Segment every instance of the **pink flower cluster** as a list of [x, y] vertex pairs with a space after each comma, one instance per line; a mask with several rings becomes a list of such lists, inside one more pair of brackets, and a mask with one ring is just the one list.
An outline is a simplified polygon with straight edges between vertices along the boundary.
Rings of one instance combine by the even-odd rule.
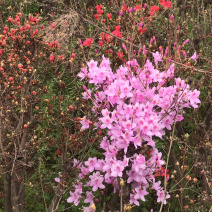
[[[166, 129], [170, 130], [175, 121], [179, 121], [183, 120], [183, 108], [196, 107], [200, 103], [199, 96], [200, 92], [196, 90], [191, 91], [189, 85], [179, 78], [173, 79], [174, 75], [174, 63], [168, 68], [170, 69], [161, 72], [155, 68], [151, 62], [147, 59], [144, 67], [140, 67], [136, 60], [128, 61], [125, 66], [120, 66], [114, 73], [110, 66], [110, 61], [103, 56], [102, 60], [99, 66], [97, 61], [92, 60], [87, 63], [88, 67], [81, 70], [79, 77], [87, 79], [90, 84], [94, 84], [93, 89], [88, 89], [84, 86], [85, 91], [83, 95], [83, 98], [93, 102], [93, 111], [98, 121], [94, 124], [97, 128], [104, 129], [107, 134], [100, 143], [100, 148], [104, 150], [104, 159], [90, 158], [83, 164], [75, 162], [80, 171], [79, 176], [79, 182], [75, 184], [76, 189], [75, 192], [70, 192], [71, 197], [67, 200], [77, 205], [82, 197], [83, 190], [78, 188], [82, 186], [81, 179], [89, 179], [84, 187], [90, 187], [93, 191], [87, 191], [84, 203], [93, 204], [94, 192], [105, 188], [107, 184], [113, 185], [114, 191], [120, 190], [120, 178], [124, 178], [125, 184], [131, 184], [130, 204], [139, 205], [139, 200], [145, 201], [145, 197], [151, 189], [155, 190], [158, 197], [157, 202], [163, 201], [165, 194], [165, 199], [169, 198], [169, 195], [164, 193], [161, 181], [157, 181], [154, 175], [161, 170], [164, 163], [162, 159], [162, 155], [155, 146], [154, 138], [158, 137], [162, 139]], [[89, 120], [85, 117], [81, 122], [82, 126], [82, 130], [89, 128]], [[153, 55], [156, 65], [158, 65], [158, 61], [162, 61], [162, 56], [157, 52]], [[149, 150], [145, 152], [145, 146], [149, 146]], [[89, 207], [85, 209], [89, 211]]]

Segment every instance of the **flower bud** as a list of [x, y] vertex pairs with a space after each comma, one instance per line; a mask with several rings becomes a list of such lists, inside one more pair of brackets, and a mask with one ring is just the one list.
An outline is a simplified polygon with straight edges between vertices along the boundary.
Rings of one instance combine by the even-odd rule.
[[96, 209], [95, 204], [92, 204], [90, 207], [91, 212], [95, 212]]
[[124, 181], [121, 177], [120, 182], [120, 186], [123, 187], [124, 185]]
[[197, 183], [198, 179], [197, 181], [197, 178], [193, 178], [193, 182], [196, 183]]
[[190, 175], [187, 175], [186, 178], [189, 182], [191, 179]]
[[13, 77], [9, 77], [9, 81], [12, 82], [13, 81]]
[[187, 205], [183, 208], [188, 209], [190, 207]]
[[186, 139], [188, 139], [190, 135], [187, 133], [184, 135]]

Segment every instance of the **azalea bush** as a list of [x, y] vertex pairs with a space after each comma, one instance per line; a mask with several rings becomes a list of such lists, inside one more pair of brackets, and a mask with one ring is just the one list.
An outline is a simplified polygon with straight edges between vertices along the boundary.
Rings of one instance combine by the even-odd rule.
[[[174, 73], [174, 64], [171, 65], [167, 71], [159, 72], [148, 59], [142, 68], [135, 59], [127, 62], [125, 66], [121, 66], [113, 73], [110, 65], [110, 61], [103, 56], [101, 63], [91, 60], [88, 64], [88, 68], [82, 69], [79, 75], [82, 79], [88, 79], [89, 84], [94, 84], [95, 88], [89, 89], [84, 85], [85, 90], [83, 97], [94, 104], [92, 108], [94, 123], [94, 129], [103, 130], [104, 137], [100, 144], [104, 159], [90, 158], [82, 164], [75, 161], [75, 165], [80, 169], [79, 178], [75, 186], [76, 190], [70, 193], [71, 197], [66, 201], [71, 202], [77, 205], [82, 197], [82, 193], [86, 187], [91, 187], [92, 191], [86, 191], [86, 197], [83, 203], [90, 203], [91, 207], [94, 201], [94, 196], [92, 192], [96, 192], [98, 189], [104, 190], [107, 185], [112, 185], [114, 193], [118, 191], [125, 204], [134, 204], [139, 206], [139, 200], [145, 201], [145, 195], [152, 193], [151, 189], [155, 190], [157, 194], [157, 202], [165, 202], [169, 195], [164, 192], [163, 187], [160, 180], [157, 180], [157, 175], [164, 171], [162, 155], [155, 146], [154, 137], [162, 137], [165, 133], [165, 129], [171, 130], [171, 126], [177, 121], [183, 120], [183, 108], [194, 107], [195, 109], [200, 101], [198, 98], [200, 92], [196, 90], [192, 91], [189, 89], [189, 85], [179, 78], [173, 79]], [[82, 130], [89, 128], [91, 120], [85, 117], [81, 120]], [[154, 55], [156, 65], [161, 55]], [[167, 86], [167, 81], [174, 83], [174, 85]], [[85, 179], [86, 180], [85, 187], [82, 186]], [[91, 211], [88, 206], [85, 210]], [[146, 146], [150, 147], [146, 152]], [[123, 207], [123, 201], [119, 207]]]

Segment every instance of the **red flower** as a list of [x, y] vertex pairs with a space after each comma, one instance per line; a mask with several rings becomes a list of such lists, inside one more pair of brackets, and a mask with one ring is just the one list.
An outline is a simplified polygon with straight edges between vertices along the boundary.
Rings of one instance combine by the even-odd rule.
[[99, 15], [98, 14], [94, 14], [94, 17], [97, 21], [99, 19]]
[[112, 37], [108, 34], [106, 34], [103, 32], [101, 33], [100, 34], [101, 40], [104, 41], [105, 40], [109, 42], [111, 38]]
[[125, 4], [123, 7], [124, 11], [128, 11], [128, 8]]
[[50, 55], [50, 61], [54, 62], [52, 61], [54, 61], [54, 56], [52, 55]]
[[115, 27], [115, 30], [111, 33], [114, 35], [121, 38], [123, 37], [122, 32], [120, 32], [120, 26], [119, 25]]
[[58, 156], [59, 154], [61, 157], [61, 153], [59, 149], [57, 149]]
[[95, 10], [102, 9], [102, 4], [98, 5], [95, 7], [97, 9]]
[[120, 59], [122, 59], [124, 55], [123, 56], [123, 52], [118, 52], [117, 55]]
[[110, 13], [108, 14], [107, 15], [108, 19], [111, 20], [112, 18], [112, 14]]
[[142, 5], [140, 4], [135, 6], [136, 11], [141, 9], [142, 7]]
[[159, 7], [155, 5], [154, 5], [150, 7], [150, 16], [155, 15], [153, 14], [159, 10]]
[[172, 8], [171, 4], [172, 3], [168, 1], [170, 0], [164, 1], [166, 0], [160, 0], [160, 4], [166, 8]]
[[97, 9], [97, 13], [100, 15], [104, 14], [103, 13], [103, 9], [102, 11], [99, 7], [99, 9]]
[[115, 27], [115, 30], [119, 31], [121, 27], [120, 25], [119, 25]]
[[106, 49], [106, 54], [112, 54], [113, 52], [113, 50], [112, 49], [108, 49], [107, 51]]
[[[165, 175], [165, 170], [162, 166], [161, 169], [157, 171], [154, 175], [155, 179], [157, 176], [161, 176], [164, 177]], [[166, 180], [170, 179], [169, 178], [169, 171], [167, 168], [166, 175]]]
[[12, 19], [11, 15], [8, 19], [8, 23], [9, 21], [11, 23], [13, 19]]
[[85, 46], [86, 46], [90, 47], [92, 42], [93, 42], [93, 39], [89, 38], [85, 40], [82, 45]]
[[56, 25], [55, 23], [51, 23], [51, 29], [53, 29], [57, 26]]
[[9, 77], [9, 80], [10, 82], [13, 81], [13, 77]]
[[146, 30], [146, 28], [139, 27], [139, 31], [141, 34], [145, 32]]
[[101, 41], [99, 41], [99, 45], [102, 47], [103, 46], [103, 42]]
[[72, 53], [72, 58], [75, 58], [76, 54], [74, 53]]

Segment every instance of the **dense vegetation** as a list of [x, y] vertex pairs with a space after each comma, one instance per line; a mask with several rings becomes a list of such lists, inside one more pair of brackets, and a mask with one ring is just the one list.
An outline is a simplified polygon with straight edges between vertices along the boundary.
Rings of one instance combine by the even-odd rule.
[[[12, 212], [19, 211], [169, 211], [212, 211], [212, 94], [211, 90], [212, 74], [212, 6], [208, 0], [172, 1], [167, 0], [139, 1], [132, 0], [84, 1], [67, 0], [55, 1], [28, 0], [1, 0], [0, 5], [0, 195], [0, 211]], [[126, 136], [127, 120], [131, 121], [145, 116], [144, 112], [156, 97], [162, 98], [151, 109], [152, 122], [160, 124], [158, 132], [141, 128], [141, 132], [136, 128], [137, 122], [130, 129], [135, 138], [138, 130], [142, 140], [133, 145], [134, 140], [126, 144], [114, 144], [113, 138], [120, 133], [114, 128], [118, 120], [122, 121], [120, 138]], [[139, 184], [142, 189], [138, 199], [138, 180], [129, 180], [129, 172], [137, 159], [145, 161], [144, 171], [148, 169], [148, 161], [155, 160], [150, 172], [143, 174], [148, 181], [148, 185]], [[123, 170], [119, 172], [108, 172], [104, 161], [106, 157], [115, 159]], [[135, 108], [136, 98], [141, 100], [138, 108], [144, 108], [142, 114], [133, 114], [131, 118], [124, 110], [124, 105]], [[114, 91], [108, 92], [106, 88], [114, 88], [117, 83], [120, 88], [118, 92], [119, 102], [112, 98]], [[106, 142], [102, 142], [107, 136], [116, 153], [107, 154]], [[95, 177], [95, 173], [99, 173], [99, 178], [103, 183], [96, 188], [92, 181]], [[112, 125], [104, 123], [105, 112], [113, 121]], [[105, 72], [100, 76], [98, 75], [97, 62]], [[96, 161], [97, 166], [92, 168], [91, 159]], [[110, 180], [106, 180], [105, 173], [111, 174]], [[122, 86], [128, 87], [127, 92], [122, 90]], [[190, 87], [183, 88], [187, 83]], [[171, 67], [174, 63], [174, 73]], [[161, 185], [154, 183], [161, 181]], [[140, 82], [144, 88], [139, 87]], [[163, 104], [167, 101], [169, 106]], [[116, 106], [122, 104], [123, 108]], [[122, 67], [127, 67], [128, 71]]]

